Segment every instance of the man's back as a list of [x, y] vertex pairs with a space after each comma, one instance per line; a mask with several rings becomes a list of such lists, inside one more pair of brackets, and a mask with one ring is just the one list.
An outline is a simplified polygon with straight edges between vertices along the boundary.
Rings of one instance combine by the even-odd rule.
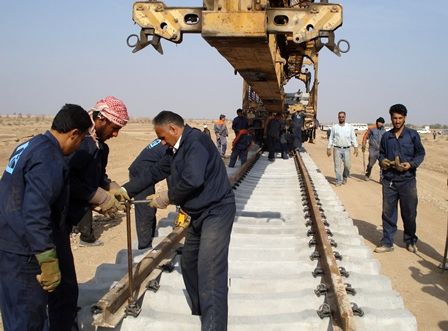
[[192, 128], [186, 125], [181, 140], [179, 148], [174, 155], [171, 167], [171, 174], [168, 179], [169, 189], [169, 198], [172, 203], [180, 205], [189, 214], [194, 217], [215, 204], [234, 201], [234, 196], [229, 182], [224, 164], [216, 148], [211, 140], [200, 131]]

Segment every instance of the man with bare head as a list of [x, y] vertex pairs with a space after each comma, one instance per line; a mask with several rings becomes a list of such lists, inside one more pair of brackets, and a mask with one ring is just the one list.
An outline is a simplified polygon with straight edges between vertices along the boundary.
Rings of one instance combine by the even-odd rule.
[[187, 291], [191, 300], [192, 314], [201, 316], [202, 330], [227, 330], [228, 306], [227, 302], [228, 254], [230, 235], [236, 210], [234, 195], [228, 179], [225, 167], [218, 152], [211, 139], [198, 130], [184, 124], [183, 118], [178, 114], [168, 111], [162, 111], [153, 120], [154, 127], [158, 138], [172, 149], [173, 155], [168, 181], [168, 190], [148, 197], [151, 206], [157, 208], [165, 208], [170, 204], [179, 205], [191, 218], [191, 224], [187, 231], [181, 258], [182, 273]]
[[350, 175], [351, 162], [350, 153], [350, 147], [354, 146], [354, 155], [358, 156], [358, 142], [353, 128], [350, 124], [346, 123], [346, 114], [343, 110], [338, 113], [338, 123], [332, 126], [327, 149], [327, 155], [330, 156], [333, 148], [334, 168], [335, 166], [336, 181], [335, 185], [339, 186], [346, 183], [348, 178]]
[[376, 253], [391, 252], [394, 248], [394, 235], [397, 229], [397, 219], [398, 215], [397, 206], [400, 202], [400, 208], [404, 226], [404, 241], [409, 252], [417, 253], [416, 218], [418, 200], [416, 186], [416, 169], [424, 161], [425, 151], [418, 133], [414, 130], [406, 127], [405, 124], [407, 114], [407, 110], [405, 106], [401, 104], [396, 104], [391, 106], [389, 111], [391, 118], [393, 129], [384, 133], [381, 140], [379, 160], [383, 171], [383, 178], [382, 182], [383, 190], [383, 210], [382, 214], [383, 236], [379, 246], [374, 249]]

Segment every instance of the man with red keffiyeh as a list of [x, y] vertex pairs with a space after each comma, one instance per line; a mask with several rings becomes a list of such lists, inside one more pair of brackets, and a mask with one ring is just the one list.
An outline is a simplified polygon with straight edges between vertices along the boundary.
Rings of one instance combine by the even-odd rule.
[[[106, 171], [109, 149], [105, 141], [118, 135], [121, 128], [125, 126], [129, 119], [126, 106], [122, 101], [112, 96], [99, 100], [89, 112], [94, 127], [83, 140], [79, 149], [67, 159], [70, 170], [70, 195], [67, 220], [81, 232], [80, 246], [97, 246], [103, 244], [95, 238], [92, 227], [92, 208], [98, 208], [101, 213], [111, 216], [123, 207], [114, 196], [114, 192], [121, 187], [107, 177]], [[54, 318], [53, 324], [58, 326], [57, 330], [70, 330], [75, 320], [77, 312], [78, 287], [70, 244], [67, 244], [65, 258], [67, 267], [61, 271], [63, 282], [50, 297], [49, 300], [53, 300], [58, 308], [58, 314]]]

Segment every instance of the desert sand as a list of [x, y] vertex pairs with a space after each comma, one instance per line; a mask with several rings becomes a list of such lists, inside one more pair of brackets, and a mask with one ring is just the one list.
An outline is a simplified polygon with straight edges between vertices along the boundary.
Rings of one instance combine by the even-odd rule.
[[[430, 135], [421, 137], [427, 153], [424, 162], [417, 173], [419, 201], [417, 223], [417, 234], [420, 239], [417, 245], [419, 250], [417, 254], [408, 253], [402, 242], [402, 225], [399, 219], [399, 229], [396, 235], [396, 250], [390, 253], [375, 255], [381, 265], [382, 273], [390, 278], [394, 288], [403, 298], [407, 308], [416, 316], [420, 330], [448, 330], [448, 271], [442, 273], [438, 266], [442, 259], [447, 230], [448, 212], [448, 136], [439, 136], [435, 141]], [[381, 207], [382, 201], [378, 167], [374, 168], [370, 181], [365, 181], [363, 175], [362, 153], [356, 158], [352, 157], [352, 174], [347, 184], [340, 187], [334, 187], [365, 240], [366, 245], [372, 249], [377, 245], [381, 237]], [[72, 235], [72, 244], [79, 283], [85, 282], [93, 277], [97, 266], [102, 263], [114, 263], [117, 251], [126, 248], [125, 218], [111, 220], [98, 216], [95, 225], [95, 232], [105, 244], [100, 247], [78, 247], [79, 235]], [[109, 177], [122, 184], [127, 180], [128, 172], [127, 168], [142, 149], [156, 137], [149, 121], [139, 121], [133, 120], [120, 132], [119, 137], [109, 140], [110, 152], [108, 171]], [[51, 123], [49, 118], [20, 118], [2, 116], [0, 120], [0, 166], [5, 167], [10, 154], [16, 145], [47, 129]], [[305, 142], [304, 146], [322, 172], [330, 182], [334, 183], [333, 159], [326, 156], [326, 134], [320, 131], [314, 145]], [[201, 129], [205, 123], [212, 130], [212, 120], [190, 120], [189, 124]], [[158, 217], [163, 217], [168, 211], [164, 210], [158, 212]], [[166, 183], [159, 183], [158, 188], [163, 187]]]

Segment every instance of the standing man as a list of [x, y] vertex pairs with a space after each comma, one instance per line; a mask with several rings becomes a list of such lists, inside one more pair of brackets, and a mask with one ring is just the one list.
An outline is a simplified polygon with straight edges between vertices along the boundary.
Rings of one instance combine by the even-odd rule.
[[252, 136], [247, 129], [240, 129], [238, 134], [232, 143], [232, 152], [230, 158], [229, 165], [228, 163], [229, 168], [233, 168], [238, 158], [239, 158], [242, 166], [247, 160], [248, 150], [252, 143]]
[[[385, 132], [384, 125], [385, 121], [383, 117], [379, 117], [376, 121], [375, 127], [369, 127], [365, 133], [362, 140], [362, 149], [363, 157], [365, 152], [367, 140], [369, 141], [369, 160], [365, 174], [365, 180], [369, 180], [371, 173], [372, 168], [378, 159], [379, 157], [380, 146], [381, 138]], [[380, 169], [380, 181], [382, 178], [382, 173]]]
[[[157, 167], [157, 163], [167, 156], [167, 146], [162, 143], [160, 139], [156, 139], [144, 149], [134, 161], [129, 168], [129, 182], [123, 185], [123, 188], [115, 192], [115, 196], [120, 200], [123, 198], [129, 200], [132, 196], [137, 200], [145, 200], [147, 196], [155, 193], [155, 189], [154, 185], [159, 181], [165, 178], [165, 176], [155, 179], [156, 175], [153, 170]], [[152, 242], [155, 232], [157, 223], [156, 216], [156, 209], [144, 204], [135, 204], [135, 211], [136, 229], [138, 241], [138, 249], [147, 249], [152, 247]]]
[[358, 144], [353, 127], [349, 124], [345, 122], [346, 118], [346, 114], [343, 110], [338, 113], [338, 124], [333, 125], [331, 131], [328, 143], [327, 151], [327, 155], [331, 157], [331, 151], [333, 148], [334, 168], [335, 166], [336, 181], [335, 185], [339, 186], [346, 183], [348, 178], [350, 175], [351, 162], [350, 155], [350, 147], [354, 146], [354, 155], [358, 157]]
[[312, 74], [311, 73], [308, 69], [309, 68], [305, 68], [305, 72], [304, 73], [306, 78], [305, 81], [306, 89], [306, 93], [309, 93], [310, 92], [311, 78]]
[[316, 138], [316, 132], [317, 130], [320, 126], [320, 124], [317, 118], [315, 116], [313, 123], [313, 129], [312, 127], [310, 136], [309, 140], [309, 143], [313, 143], [314, 145], [314, 141]]
[[216, 136], [217, 147], [219, 152], [221, 156], [225, 156], [225, 154], [227, 146], [227, 142], [228, 132], [225, 122], [225, 115], [221, 114], [219, 118], [219, 120], [215, 121], [214, 127], [214, 131]]
[[291, 118], [292, 120], [291, 124], [293, 136], [294, 137], [293, 142], [293, 150], [296, 151], [302, 151], [302, 136], [303, 118], [302, 114], [298, 112], [294, 112], [296, 113], [293, 113]]
[[407, 114], [407, 110], [405, 106], [401, 104], [396, 104], [391, 107], [389, 111], [391, 118], [393, 129], [385, 133], [382, 138], [380, 148], [379, 162], [383, 170], [383, 210], [382, 214], [383, 236], [379, 245], [374, 251], [378, 253], [389, 252], [393, 250], [394, 236], [397, 229], [397, 219], [398, 215], [397, 206], [399, 201], [404, 227], [404, 240], [407, 250], [416, 254], [417, 250], [416, 243], [418, 239], [416, 235], [416, 220], [418, 199], [416, 185], [416, 169], [424, 161], [425, 151], [418, 133], [414, 130], [406, 127], [405, 122]]
[[234, 118], [232, 124], [232, 129], [234, 132], [236, 137], [238, 136], [238, 132], [242, 129], [248, 129], [249, 125], [248, 119], [243, 115], [243, 113], [242, 109], [237, 109], [237, 117]]
[[[86, 111], [78, 105], [66, 104], [55, 116], [50, 131], [36, 136], [16, 148], [12, 154], [0, 181], [0, 307], [5, 330], [45, 330], [50, 323], [50, 330], [71, 330], [64, 327], [59, 318], [70, 316], [72, 324], [74, 317], [57, 302], [58, 291], [65, 286], [74, 270], [69, 238], [71, 227], [66, 221], [68, 193], [68, 169], [64, 157], [77, 150], [92, 123]], [[49, 323], [47, 316], [47, 303], [49, 315]]]
[[93, 130], [83, 141], [79, 150], [69, 158], [70, 174], [70, 193], [69, 216], [71, 223], [77, 226], [81, 234], [80, 239], [80, 246], [99, 246], [103, 243], [95, 238], [92, 224], [93, 220], [92, 207], [99, 207], [102, 214], [113, 215], [122, 207], [113, 194], [120, 186], [109, 179], [106, 173], [109, 152], [109, 148], [105, 141], [117, 136], [121, 128], [125, 126], [129, 118], [126, 106], [122, 101], [112, 96], [99, 100], [89, 113], [94, 124]]
[[183, 118], [177, 114], [169, 111], [162, 111], [153, 120], [154, 128], [159, 139], [173, 149], [174, 154], [168, 179], [168, 191], [163, 191], [149, 197], [151, 207], [165, 208], [170, 204], [179, 205], [191, 218], [191, 224], [187, 231], [185, 242], [182, 252], [181, 262], [182, 272], [187, 291], [191, 300], [192, 314], [201, 316], [202, 330], [223, 331], [227, 329], [228, 309], [227, 299], [228, 289], [227, 285], [228, 277], [228, 252], [232, 227], [236, 210], [234, 195], [227, 176], [225, 166], [211, 140], [198, 130], [184, 124]]
[[275, 161], [275, 154], [276, 150], [280, 145], [280, 137], [282, 129], [281, 114], [276, 114], [274, 118], [270, 119], [268, 123], [267, 124], [266, 130], [267, 138], [267, 144], [269, 153], [268, 154], [268, 160], [271, 161]]

